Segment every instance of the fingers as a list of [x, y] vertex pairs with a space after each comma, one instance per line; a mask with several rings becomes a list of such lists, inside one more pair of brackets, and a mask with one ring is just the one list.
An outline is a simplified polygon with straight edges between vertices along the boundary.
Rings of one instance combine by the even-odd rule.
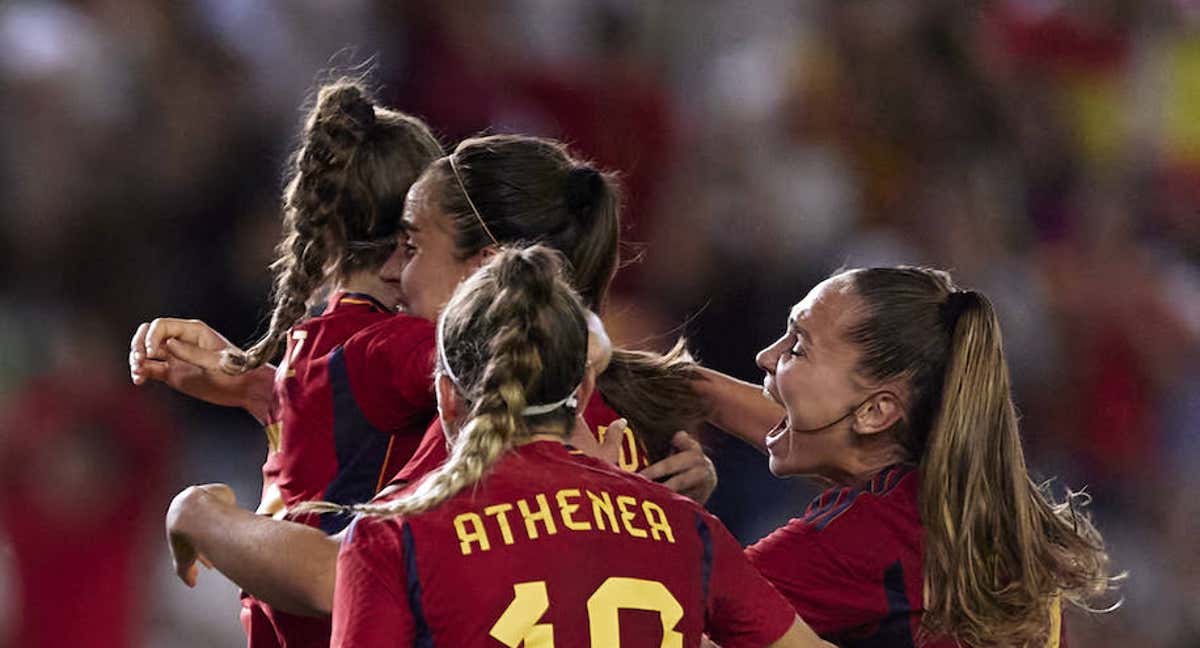
[[600, 446], [603, 459], [615, 464], [619, 463], [621, 454], [621, 450], [628, 425], [628, 420], [621, 418], [613, 422], [607, 427], [603, 441]]
[[131, 376], [136, 385], [144, 384], [148, 380], [167, 382], [170, 371], [170, 366], [168, 362], [142, 358], [139, 364], [135, 368], [132, 364], [131, 359]]
[[677, 453], [663, 459], [649, 466], [641, 471], [641, 475], [654, 481], [658, 481], [664, 478], [676, 474], [702, 463], [706, 460], [702, 452], [697, 450]]
[[174, 357], [207, 370], [216, 370], [220, 368], [220, 361], [221, 355], [220, 351], [209, 350], [193, 344], [174, 338], [167, 338], [164, 343], [165, 348]]
[[145, 359], [144, 352], [144, 345], [145, 337], [149, 327], [149, 323], [143, 322], [137, 328], [130, 342], [129, 361], [131, 382], [136, 385], [145, 384], [146, 378], [142, 373], [142, 365]]
[[678, 452], [687, 452], [692, 451], [703, 452], [703, 448], [699, 442], [687, 432], [682, 430], [677, 432], [672, 439], [672, 444]]
[[661, 484], [674, 492], [684, 494], [690, 496], [695, 492], [701, 491], [707, 486], [708, 478], [707, 470], [702, 466], [698, 465], [676, 474]]
[[704, 452], [699, 442], [685, 432], [680, 431], [673, 437], [672, 444], [676, 449], [676, 453], [648, 467], [640, 472], [642, 476], [655, 481], [659, 481], [670, 490], [683, 494], [702, 503], [708, 498], [716, 487], [717, 479], [715, 468]]
[[146, 333], [144, 346], [147, 357], [156, 359], [165, 360], [167, 352], [164, 344], [167, 339], [174, 339], [203, 348], [217, 350], [229, 345], [227, 341], [200, 320], [172, 318], [157, 318], [150, 323]]

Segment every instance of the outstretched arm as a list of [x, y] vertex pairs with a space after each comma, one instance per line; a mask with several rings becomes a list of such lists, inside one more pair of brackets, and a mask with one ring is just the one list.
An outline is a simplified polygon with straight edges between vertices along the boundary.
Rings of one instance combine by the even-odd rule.
[[166, 527], [177, 574], [188, 586], [194, 586], [197, 577], [196, 560], [216, 569], [247, 592], [270, 605], [288, 613], [322, 617], [331, 613], [340, 536], [328, 536], [316, 528], [257, 515], [236, 505], [232, 490], [223, 483], [189, 487], [174, 498], [167, 513]]
[[140, 325], [131, 339], [129, 359], [131, 380], [136, 385], [142, 385], [148, 380], [160, 381], [182, 393], [217, 405], [242, 407], [261, 422], [265, 421], [271, 397], [275, 368], [268, 364], [240, 375], [230, 375], [220, 368], [221, 352], [227, 350], [238, 351], [237, 347], [202, 321], [172, 318], [158, 318]]
[[765, 452], [765, 440], [768, 433], [785, 415], [783, 408], [763, 396], [761, 386], [742, 381], [711, 369], [700, 368], [700, 377], [695, 383], [697, 390], [713, 405], [709, 423]]

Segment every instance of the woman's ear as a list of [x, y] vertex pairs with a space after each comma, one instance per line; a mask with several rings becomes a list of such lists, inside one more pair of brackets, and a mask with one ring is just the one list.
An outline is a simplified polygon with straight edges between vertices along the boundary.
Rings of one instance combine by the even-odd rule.
[[456, 425], [465, 414], [464, 402], [452, 380], [443, 373], [439, 373], [435, 382], [435, 390], [438, 412], [444, 426], [448, 431], [452, 425]]
[[470, 257], [467, 261], [467, 266], [468, 274], [472, 274], [489, 261], [493, 255], [494, 255], [500, 250], [496, 245], [487, 245]]
[[855, 433], [865, 435], [875, 434], [889, 429], [904, 416], [904, 406], [897, 395], [890, 391], [879, 391], [855, 410], [852, 428]]

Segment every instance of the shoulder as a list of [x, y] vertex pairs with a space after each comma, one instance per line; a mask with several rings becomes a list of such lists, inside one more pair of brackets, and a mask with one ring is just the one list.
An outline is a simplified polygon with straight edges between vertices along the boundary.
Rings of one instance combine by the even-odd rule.
[[375, 556], [393, 554], [398, 556], [403, 547], [403, 531], [406, 520], [404, 516], [374, 516], [359, 514], [347, 526], [341, 542], [342, 553], [353, 553], [366, 556]]
[[866, 558], [883, 555], [881, 547], [889, 543], [899, 544], [909, 549], [920, 546], [921, 530], [916, 497], [920, 474], [911, 466], [899, 465], [884, 470], [867, 484], [857, 487], [830, 488], [814, 498], [802, 516], [793, 519], [746, 550], [752, 558], [762, 558], [777, 551], [791, 554], [796, 550], [826, 547], [844, 560], [853, 560], [857, 555]]
[[392, 352], [406, 352], [415, 349], [432, 348], [435, 340], [435, 329], [433, 324], [427, 320], [403, 314], [396, 314], [362, 329], [349, 338], [344, 345], [345, 351], [348, 355], [353, 355], [367, 353], [376, 354]]
[[365, 328], [357, 333], [351, 339], [357, 343], [381, 341], [400, 338], [434, 338], [435, 328], [432, 322], [424, 319], [401, 313], [389, 316]]

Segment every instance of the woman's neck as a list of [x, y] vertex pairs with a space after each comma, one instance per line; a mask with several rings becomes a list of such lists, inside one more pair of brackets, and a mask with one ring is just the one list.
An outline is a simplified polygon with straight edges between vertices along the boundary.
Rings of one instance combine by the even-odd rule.
[[905, 461], [907, 457], [903, 447], [896, 443], [888, 443], [872, 447], [861, 448], [850, 456], [847, 461], [832, 474], [826, 475], [829, 480], [840, 485], [854, 487], [860, 487], [866, 484], [880, 472], [890, 466]]
[[367, 295], [380, 301], [383, 286], [382, 282], [375, 273], [367, 272], [358, 272], [335, 282], [332, 287], [334, 292], [349, 292]]

